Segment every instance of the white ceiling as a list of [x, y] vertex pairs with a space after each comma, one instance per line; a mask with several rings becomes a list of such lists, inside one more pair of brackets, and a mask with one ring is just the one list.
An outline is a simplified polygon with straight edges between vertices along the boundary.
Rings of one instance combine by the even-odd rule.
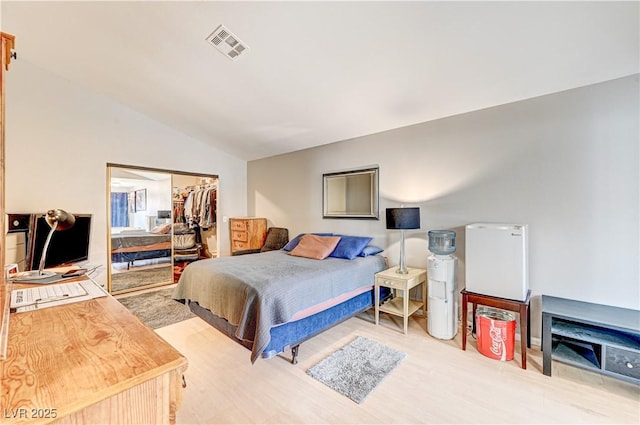
[[[204, 2], [13, 2], [1, 1], [2, 30], [15, 35], [18, 58], [48, 70], [240, 158], [251, 160], [347, 139], [625, 76], [639, 72], [639, 2]], [[251, 48], [234, 63], [204, 40], [222, 23]]]

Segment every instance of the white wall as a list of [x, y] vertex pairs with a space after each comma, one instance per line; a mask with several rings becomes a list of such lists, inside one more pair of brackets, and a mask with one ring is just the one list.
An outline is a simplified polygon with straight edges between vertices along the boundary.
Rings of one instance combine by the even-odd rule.
[[157, 181], [147, 180], [143, 180], [136, 186], [132, 187], [131, 191], [146, 190], [146, 208], [143, 210], [137, 210], [130, 215], [130, 222], [129, 227], [144, 229], [148, 231], [155, 227], [155, 222], [158, 210], [171, 210], [172, 206], [170, 194], [171, 194], [171, 176], [167, 175], [166, 179]]
[[[51, 208], [61, 208], [73, 212], [93, 214], [90, 254], [89, 261], [93, 264], [107, 265], [107, 197], [109, 192], [106, 167], [107, 162], [220, 176], [218, 216], [241, 216], [246, 214], [246, 162], [226, 154], [123, 106], [82, 88], [37, 67], [24, 60], [18, 60], [11, 63], [11, 70], [6, 76], [6, 209], [7, 213], [44, 212]], [[220, 226], [220, 252], [229, 255], [228, 227]], [[98, 280], [103, 284], [106, 280], [105, 266]]]
[[[481, 221], [529, 224], [530, 230], [530, 286], [535, 297], [531, 305], [535, 313], [539, 307], [539, 294], [545, 294], [631, 308], [640, 309], [639, 246], [639, 124], [638, 75], [617, 80], [394, 130], [248, 163], [248, 208], [251, 215], [268, 217], [271, 225], [288, 227], [293, 236], [300, 232], [326, 231], [375, 236], [375, 242], [383, 246], [392, 264], [397, 264], [399, 233], [385, 230], [384, 212], [386, 207], [417, 206], [421, 208], [421, 230], [407, 240], [407, 262], [409, 266], [425, 268], [428, 254], [427, 230], [452, 229], [457, 231], [457, 255], [460, 259], [459, 288], [464, 287], [464, 224]], [[322, 174], [329, 171], [373, 165], [380, 165], [380, 221], [322, 219]], [[534, 333], [540, 323], [534, 318]]]

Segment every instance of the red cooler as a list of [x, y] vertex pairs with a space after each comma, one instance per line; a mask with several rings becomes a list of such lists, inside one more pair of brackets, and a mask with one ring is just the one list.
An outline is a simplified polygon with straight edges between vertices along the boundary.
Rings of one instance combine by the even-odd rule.
[[516, 322], [514, 314], [501, 310], [485, 307], [478, 307], [476, 313], [477, 341], [478, 352], [490, 358], [502, 361], [514, 360], [515, 335]]

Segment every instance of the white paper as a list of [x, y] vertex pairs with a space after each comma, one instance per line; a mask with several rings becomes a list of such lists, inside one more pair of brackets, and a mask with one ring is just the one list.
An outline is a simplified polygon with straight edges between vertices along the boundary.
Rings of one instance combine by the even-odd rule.
[[22, 312], [79, 302], [108, 295], [103, 289], [91, 279], [81, 281], [62, 283], [43, 286], [41, 285], [34, 287], [15, 289], [11, 292], [11, 312]]

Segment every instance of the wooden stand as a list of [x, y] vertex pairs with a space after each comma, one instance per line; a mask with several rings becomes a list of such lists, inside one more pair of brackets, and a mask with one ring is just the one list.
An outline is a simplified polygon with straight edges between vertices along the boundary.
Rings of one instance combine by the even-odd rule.
[[[397, 266], [375, 274], [375, 324], [379, 325], [379, 315], [380, 311], [390, 314], [403, 317], [403, 332], [406, 336], [408, 329], [408, 317], [420, 309], [424, 312], [426, 309], [426, 270], [422, 269], [412, 268], [408, 269], [408, 273], [404, 274], [395, 273], [398, 268]], [[380, 286], [402, 291], [402, 296], [395, 297], [386, 304], [380, 305]], [[418, 301], [410, 299], [409, 294], [409, 290], [419, 285], [422, 285], [422, 300]]]
[[[473, 330], [475, 333], [475, 317], [478, 304], [519, 313], [520, 317], [521, 358], [521, 365], [522, 369], [526, 369], [526, 360], [527, 348], [530, 347], [530, 313], [529, 309], [531, 290], [528, 291], [524, 301], [506, 299], [502, 298], [469, 292], [465, 289], [461, 291], [462, 297], [462, 322], [466, 324], [467, 312], [467, 304], [472, 302], [472, 307], [473, 319], [472, 317]], [[466, 325], [462, 331], [462, 350], [466, 350]]]

